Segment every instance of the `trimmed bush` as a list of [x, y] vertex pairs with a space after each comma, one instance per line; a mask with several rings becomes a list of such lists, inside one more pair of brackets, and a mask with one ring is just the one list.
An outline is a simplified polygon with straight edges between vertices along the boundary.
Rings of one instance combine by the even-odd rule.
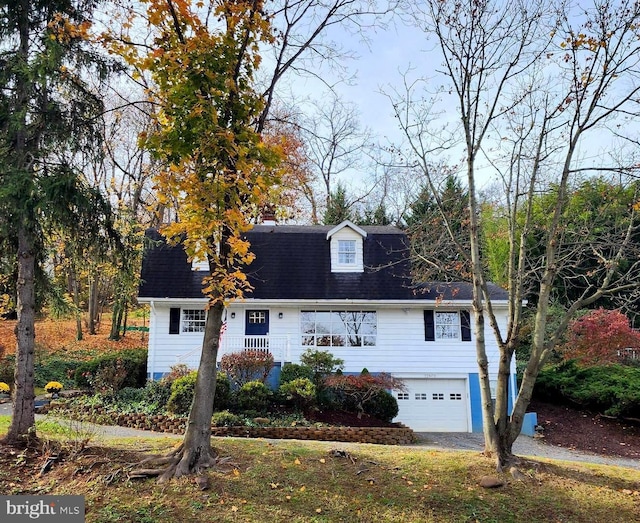
[[308, 378], [304, 377], [305, 378], [297, 378], [284, 383], [280, 386], [279, 391], [287, 400], [292, 402], [297, 408], [303, 409], [308, 407], [314, 403], [316, 398], [316, 388], [312, 381]]
[[390, 393], [384, 390], [378, 390], [370, 401], [364, 404], [364, 412], [370, 416], [380, 420], [390, 422], [397, 416], [399, 409], [397, 399]]
[[216, 427], [221, 427], [240, 426], [244, 425], [243, 418], [226, 410], [222, 410], [224, 411], [215, 412], [212, 417], [212, 425]]
[[216, 386], [213, 407], [215, 411], [222, 411], [230, 407], [232, 402], [231, 382], [225, 372], [219, 371], [216, 374]]
[[612, 416], [640, 418], [640, 368], [618, 365], [612, 365], [593, 367], [579, 367], [574, 360], [561, 364], [543, 369], [539, 375], [536, 385], [535, 393], [537, 398], [549, 401], [575, 405]]
[[178, 378], [173, 381], [171, 385], [171, 393], [166, 406], [168, 411], [176, 415], [188, 415], [194, 396], [197, 373], [198, 372], [194, 371], [187, 375]]
[[271, 391], [263, 382], [256, 380], [244, 384], [238, 391], [238, 400], [240, 408], [245, 411], [250, 410], [258, 412], [262, 412], [267, 409], [272, 394]]
[[284, 384], [300, 378], [306, 378], [313, 381], [313, 370], [309, 367], [304, 365], [292, 363], [287, 363], [281, 368], [280, 379], [280, 385]]
[[[145, 386], [147, 369], [147, 349], [139, 348], [141, 349], [128, 349], [96, 358], [80, 365], [76, 369], [73, 375], [76, 386], [83, 388], [90, 388], [100, 374], [109, 373], [109, 369], [113, 369], [117, 367], [122, 367], [124, 376], [120, 384], [113, 384], [116, 391], [121, 388], [128, 387], [140, 388]], [[108, 379], [108, 377], [103, 376], [103, 379]]]

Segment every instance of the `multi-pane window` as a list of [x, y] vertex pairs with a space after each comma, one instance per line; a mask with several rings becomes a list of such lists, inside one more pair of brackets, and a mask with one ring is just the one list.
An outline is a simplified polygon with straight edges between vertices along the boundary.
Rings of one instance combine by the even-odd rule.
[[266, 311], [249, 311], [248, 314], [248, 322], [252, 324], [262, 324], [266, 323]]
[[356, 244], [355, 240], [338, 240], [338, 260], [339, 264], [351, 265], [356, 263]]
[[436, 340], [458, 340], [460, 337], [460, 316], [458, 312], [442, 312], [436, 311], [434, 321], [435, 319], [435, 336]]
[[301, 342], [303, 346], [328, 347], [354, 347], [375, 346], [377, 333], [377, 314], [373, 311], [301, 311]]
[[182, 309], [181, 328], [181, 332], [185, 333], [196, 332], [205, 332], [206, 310], [200, 310]]

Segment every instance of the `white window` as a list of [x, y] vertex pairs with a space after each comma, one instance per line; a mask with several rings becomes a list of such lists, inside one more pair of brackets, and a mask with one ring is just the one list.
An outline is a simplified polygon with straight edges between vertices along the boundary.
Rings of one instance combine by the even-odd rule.
[[356, 347], [375, 346], [377, 334], [377, 313], [373, 311], [301, 311], [301, 342], [303, 346], [328, 347]]
[[458, 312], [442, 312], [436, 311], [434, 321], [435, 319], [435, 336], [436, 340], [456, 340], [460, 339], [460, 316]]
[[345, 265], [354, 265], [356, 262], [356, 240], [339, 240], [338, 245], [338, 263]]
[[248, 316], [248, 322], [252, 324], [265, 324], [266, 322], [266, 311], [249, 311]]
[[182, 309], [181, 326], [181, 332], [185, 333], [198, 332], [205, 332], [206, 310], [200, 310]]

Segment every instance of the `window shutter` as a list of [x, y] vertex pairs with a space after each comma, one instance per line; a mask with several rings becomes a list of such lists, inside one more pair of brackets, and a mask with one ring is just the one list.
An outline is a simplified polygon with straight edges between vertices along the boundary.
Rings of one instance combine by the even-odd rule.
[[468, 310], [460, 310], [461, 324], [461, 341], [471, 341], [471, 331], [470, 314]]
[[434, 310], [424, 310], [425, 337], [425, 341], [435, 341], [435, 335], [434, 314]]
[[169, 330], [169, 334], [179, 334], [180, 328], [180, 314], [181, 308], [170, 308]]

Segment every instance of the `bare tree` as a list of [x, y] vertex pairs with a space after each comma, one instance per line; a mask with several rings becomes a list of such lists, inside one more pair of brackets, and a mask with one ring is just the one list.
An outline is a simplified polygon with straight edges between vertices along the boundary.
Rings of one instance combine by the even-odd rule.
[[[317, 112], [306, 117], [301, 123], [300, 130], [305, 142], [309, 161], [315, 179], [323, 189], [309, 190], [306, 195], [312, 207], [316, 209], [329, 206], [331, 195], [335, 184], [341, 180], [340, 176], [350, 172], [357, 171], [364, 163], [363, 158], [367, 157], [371, 142], [370, 132], [360, 126], [357, 110], [354, 105], [343, 102], [335, 94], [329, 103], [317, 105]], [[352, 204], [361, 201], [361, 197], [350, 197]], [[318, 202], [318, 194], [323, 197], [322, 203]], [[317, 224], [317, 216], [312, 220]]]
[[[462, 156], [469, 194], [469, 248], [459, 250], [471, 267], [476, 348], [480, 379], [486, 454], [494, 456], [499, 468], [513, 463], [512, 445], [520, 431], [537, 375], [577, 310], [602, 298], [636, 286], [640, 275], [632, 235], [636, 227], [635, 208], [630, 208], [622, 227], [593, 233], [587, 225], [580, 231], [566, 226], [568, 193], [586, 172], [613, 170], [623, 177], [631, 172], [633, 165], [604, 165], [604, 156], [580, 155], [580, 151], [613, 138], [619, 125], [639, 120], [635, 101], [640, 87], [640, 49], [637, 30], [640, 8], [635, 2], [596, 1], [589, 8], [573, 11], [561, 1], [507, 2], [485, 0], [471, 3], [430, 1], [410, 6], [412, 18], [434, 38], [442, 58], [442, 71], [447, 83], [438, 96], [446, 104], [450, 99], [456, 113], [461, 142], [456, 152]], [[503, 197], [501, 204], [509, 223], [508, 287], [509, 305], [507, 329], [500, 328], [488, 289], [485, 252], [481, 249], [483, 226], [479, 205], [479, 177], [488, 172], [499, 175]], [[421, 82], [407, 82], [404, 97], [395, 104], [397, 117], [410, 145], [413, 160], [435, 191], [432, 169], [434, 156], [453, 145], [439, 141], [441, 130], [433, 128], [432, 107], [419, 101]], [[508, 410], [511, 360], [522, 336], [523, 296], [534, 285], [536, 297], [532, 349], [513, 408]], [[578, 277], [577, 264], [586, 256], [597, 256], [599, 263], [584, 280], [584, 290], [565, 311], [549, 336], [547, 326], [554, 285], [563, 277]], [[495, 408], [492, 403], [488, 360], [485, 348], [485, 321], [495, 334], [500, 350]], [[533, 236], [533, 204], [540, 191], [554, 191], [546, 225]], [[543, 248], [533, 264], [526, 247], [534, 239]]]

